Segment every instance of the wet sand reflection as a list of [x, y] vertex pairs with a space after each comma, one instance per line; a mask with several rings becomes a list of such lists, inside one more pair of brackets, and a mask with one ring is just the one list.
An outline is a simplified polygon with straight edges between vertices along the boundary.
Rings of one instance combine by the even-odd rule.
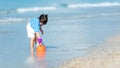
[[32, 55], [27, 59], [27, 63], [29, 68], [47, 68], [47, 64], [45, 60], [46, 52], [46, 47], [44, 46], [37, 46], [36, 49], [36, 55]]

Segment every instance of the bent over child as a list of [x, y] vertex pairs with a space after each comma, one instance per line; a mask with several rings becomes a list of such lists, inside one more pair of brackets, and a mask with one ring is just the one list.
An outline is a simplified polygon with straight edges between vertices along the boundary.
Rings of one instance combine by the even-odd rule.
[[26, 28], [27, 26], [27, 35], [29, 39], [30, 37], [30, 49], [32, 56], [34, 53], [34, 44], [37, 43], [39, 44], [37, 45], [41, 45], [42, 43], [42, 39], [39, 32], [40, 30], [42, 35], [43, 33], [42, 26], [46, 24], [48, 20], [48, 16], [45, 14], [41, 14], [40, 17], [36, 18], [33, 18], [28, 22]]

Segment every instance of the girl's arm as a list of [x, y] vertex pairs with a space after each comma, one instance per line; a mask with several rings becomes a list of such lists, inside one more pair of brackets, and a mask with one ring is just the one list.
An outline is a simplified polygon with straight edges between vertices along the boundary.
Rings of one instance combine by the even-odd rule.
[[44, 33], [42, 29], [42, 27], [40, 27], [40, 30], [43, 35]]

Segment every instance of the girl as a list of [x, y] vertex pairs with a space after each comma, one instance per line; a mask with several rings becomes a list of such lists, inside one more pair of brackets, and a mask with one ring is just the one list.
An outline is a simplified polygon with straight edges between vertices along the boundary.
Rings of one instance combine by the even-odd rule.
[[30, 37], [30, 49], [32, 56], [34, 53], [34, 44], [37, 43], [40, 45], [42, 44], [42, 38], [40, 36], [39, 32], [40, 30], [43, 35], [43, 33], [42, 26], [46, 24], [48, 20], [48, 16], [46, 14], [42, 14], [42, 15], [39, 16], [41, 17], [31, 19], [29, 23], [28, 21], [27, 28], [27, 34], [29, 39]]

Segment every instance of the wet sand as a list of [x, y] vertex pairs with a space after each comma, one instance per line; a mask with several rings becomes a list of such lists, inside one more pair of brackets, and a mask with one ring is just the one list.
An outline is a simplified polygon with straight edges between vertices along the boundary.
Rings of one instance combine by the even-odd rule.
[[120, 35], [115, 35], [117, 36], [113, 36], [109, 38], [107, 40], [106, 39], [104, 44], [97, 45], [99, 46], [92, 48], [91, 47], [90, 53], [89, 55], [81, 57], [73, 58], [69, 60], [67, 60], [60, 65], [59, 68], [120, 68]]

